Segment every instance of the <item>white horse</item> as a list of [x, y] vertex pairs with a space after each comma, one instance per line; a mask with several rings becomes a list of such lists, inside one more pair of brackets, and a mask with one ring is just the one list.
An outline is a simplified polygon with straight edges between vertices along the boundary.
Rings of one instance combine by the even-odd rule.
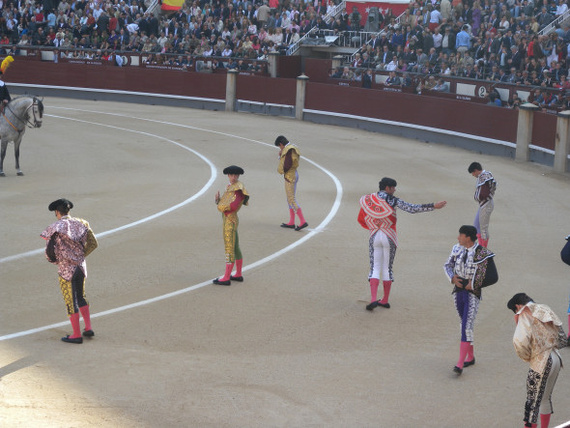
[[0, 176], [6, 176], [2, 169], [8, 143], [14, 141], [15, 161], [15, 166], [18, 176], [24, 175], [19, 166], [19, 149], [21, 141], [27, 127], [32, 128], [37, 128], [41, 127], [44, 108], [42, 100], [34, 96], [22, 96], [15, 98], [6, 105], [3, 112], [0, 116], [0, 137], [1, 141], [0, 164]]

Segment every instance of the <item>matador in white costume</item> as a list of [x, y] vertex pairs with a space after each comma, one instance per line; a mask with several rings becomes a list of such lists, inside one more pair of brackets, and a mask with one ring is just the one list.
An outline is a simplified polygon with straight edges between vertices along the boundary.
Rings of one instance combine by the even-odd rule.
[[537, 427], [538, 417], [540, 413], [540, 428], [548, 428], [551, 416], [553, 412], [551, 396], [559, 374], [562, 364], [561, 356], [557, 349], [566, 345], [566, 336], [562, 328], [562, 322], [558, 317], [547, 305], [535, 303], [526, 293], [517, 293], [507, 302], [507, 307], [515, 313], [516, 328], [513, 338], [513, 345], [518, 356], [524, 361], [529, 363], [530, 367], [527, 376], [527, 395], [524, 408], [524, 417], [525, 427]]
[[488, 247], [489, 235], [489, 225], [490, 217], [494, 209], [494, 196], [497, 184], [491, 172], [487, 171], [482, 168], [481, 164], [477, 162], [473, 162], [468, 168], [469, 173], [477, 178], [476, 186], [474, 196], [475, 201], [480, 204], [474, 221], [474, 225], [477, 229], [479, 244], [485, 247]]

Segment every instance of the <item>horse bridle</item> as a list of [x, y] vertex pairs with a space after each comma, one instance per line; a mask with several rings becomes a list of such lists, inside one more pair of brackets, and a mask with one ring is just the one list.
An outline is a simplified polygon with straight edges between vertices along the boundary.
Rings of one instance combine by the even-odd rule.
[[[25, 115], [27, 112], [27, 118], [25, 119], [16, 115], [14, 111], [10, 107], [7, 103], [6, 107], [13, 115], [16, 119], [29, 128], [37, 128], [39, 123], [41, 127], [41, 116], [39, 121], [36, 115], [36, 106], [38, 110], [40, 109], [39, 105], [40, 101], [37, 97], [33, 97], [33, 102], [28, 107], [25, 111]], [[8, 122], [17, 132], [21, 133], [23, 130], [23, 128], [20, 130], [10, 122], [4, 114], [3, 114]], [[32, 109], [32, 115], [28, 114], [30, 109]], [[30, 119], [33, 114], [33, 123]]]

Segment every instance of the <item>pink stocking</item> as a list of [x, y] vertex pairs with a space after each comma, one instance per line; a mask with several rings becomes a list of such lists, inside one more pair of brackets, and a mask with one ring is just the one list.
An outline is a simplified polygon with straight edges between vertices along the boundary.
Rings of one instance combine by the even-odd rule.
[[305, 219], [302, 212], [301, 208], [299, 207], [297, 210], [297, 215], [299, 218], [299, 225], [302, 225], [306, 223]]
[[540, 414], [540, 421], [541, 419], [540, 427], [543, 428], [548, 428], [551, 416], [551, 414]]
[[243, 259], [239, 259], [235, 261], [236, 267], [236, 272], [235, 276], [238, 277], [242, 276], [242, 273]]
[[392, 281], [383, 281], [384, 295], [380, 302], [383, 304], [387, 304], [388, 302], [390, 292], [391, 288]]
[[461, 342], [460, 347], [460, 352], [459, 359], [457, 365], [458, 368], [462, 369], [471, 344], [470, 342]]
[[86, 305], [84, 306], [79, 308], [81, 313], [82, 318], [83, 318], [85, 326], [85, 330], [87, 331], [92, 329], [91, 327], [90, 314], [89, 307], [90, 306]]
[[474, 360], [474, 349], [473, 344], [472, 342], [468, 342], [470, 346], [469, 347], [467, 354], [467, 361], [471, 361], [470, 362]]
[[80, 338], [81, 336], [79, 313], [75, 313], [70, 315], [70, 320], [73, 330], [73, 334], [68, 337], [72, 338]]
[[289, 211], [290, 215], [290, 219], [287, 225], [294, 226], [295, 224], [295, 213], [294, 209], [290, 208]]
[[379, 279], [372, 278], [368, 281], [370, 282], [371, 298], [371, 302], [373, 302], [377, 301], [377, 294], [379, 283]]
[[222, 277], [224, 278], [219, 278], [219, 281], [226, 281], [230, 280], [231, 272], [233, 268], [234, 264], [235, 263], [226, 263], [226, 267], [224, 276]]

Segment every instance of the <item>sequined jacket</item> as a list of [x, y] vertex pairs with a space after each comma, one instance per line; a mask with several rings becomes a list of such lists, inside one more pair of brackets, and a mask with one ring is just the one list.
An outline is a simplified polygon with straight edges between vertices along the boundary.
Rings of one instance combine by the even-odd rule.
[[284, 175], [285, 181], [293, 182], [295, 179], [296, 171], [299, 165], [300, 155], [300, 151], [294, 144], [288, 143], [283, 149], [279, 158], [278, 173]]
[[58, 265], [58, 274], [64, 279], [70, 281], [78, 266], [84, 271], [85, 276], [87, 276], [85, 261], [85, 257], [97, 248], [98, 244], [96, 238], [87, 221], [83, 219], [71, 217], [67, 215], [62, 217], [56, 222], [49, 226], [39, 235], [46, 240], [46, 257], [50, 262]]
[[518, 320], [513, 339], [513, 344], [516, 352], [519, 357], [530, 364], [530, 368], [539, 373], [543, 373], [547, 363], [548, 358], [553, 350], [560, 356], [557, 350], [557, 341], [559, 329], [562, 328], [562, 322], [552, 310], [547, 305], [528, 302], [518, 313]]

